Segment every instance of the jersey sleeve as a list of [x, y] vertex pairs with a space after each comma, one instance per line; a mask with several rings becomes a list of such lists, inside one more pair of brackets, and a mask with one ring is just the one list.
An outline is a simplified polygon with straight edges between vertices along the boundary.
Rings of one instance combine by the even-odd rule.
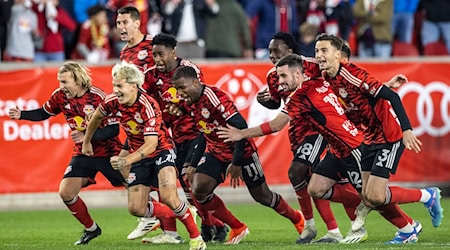
[[[359, 86], [359, 87], [363, 93], [366, 93], [375, 97], [376, 97], [379, 92], [384, 85], [364, 69], [354, 64], [351, 63], [347, 64], [343, 64], [342, 66], [346, 71], [352, 75], [345, 78], [348, 78], [349, 82], [355, 85]], [[345, 74], [345, 70], [343, 73]]]
[[115, 101], [115, 95], [113, 94], [106, 96], [106, 98], [100, 103], [98, 107], [100, 112], [105, 116], [107, 116], [107, 117], [113, 114], [114, 113]]
[[288, 100], [285, 105], [281, 111], [282, 112], [288, 115], [289, 115], [292, 120], [296, 119], [300, 119], [299, 118], [298, 116], [304, 114], [306, 111], [311, 109], [310, 105], [305, 101], [304, 90], [300, 89], [298, 89], [292, 93], [291, 94], [288, 99]]
[[161, 127], [162, 120], [161, 115], [154, 107], [151, 103], [151, 101], [145, 101], [143, 105], [142, 104], [141, 112], [143, 120], [143, 125], [144, 133], [143, 131], [144, 136], [157, 136]]
[[224, 93], [220, 96], [219, 97], [219, 103], [216, 107], [219, 111], [222, 117], [226, 120], [228, 120], [236, 114], [239, 112], [229, 96], [225, 93]]
[[61, 94], [60, 89], [58, 89], [54, 91], [48, 101], [43, 105], [43, 109], [49, 114], [53, 116], [58, 114], [63, 111], [62, 110], [61, 105], [63, 105], [64, 101]]

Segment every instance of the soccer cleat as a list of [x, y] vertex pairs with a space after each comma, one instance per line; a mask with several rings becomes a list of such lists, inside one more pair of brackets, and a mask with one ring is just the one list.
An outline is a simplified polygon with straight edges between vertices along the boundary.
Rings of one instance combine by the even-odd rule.
[[143, 217], [138, 219], [138, 223], [139, 222], [137, 226], [127, 237], [128, 240], [133, 240], [141, 237], [144, 236], [151, 231], [156, 230], [161, 225], [159, 220], [153, 217], [149, 218], [148, 218]]
[[170, 234], [162, 233], [162, 234], [149, 238], [144, 238], [142, 239], [142, 243], [165, 244], [178, 244], [186, 242], [178, 235], [175, 236]]
[[224, 242], [228, 234], [229, 228], [225, 225], [221, 227], [216, 227], [216, 231], [215, 235], [212, 240], [214, 242]]
[[336, 233], [328, 232], [324, 236], [319, 239], [313, 242], [316, 243], [339, 243], [343, 238], [342, 234], [339, 232]]
[[249, 230], [247, 226], [244, 223], [243, 226], [239, 228], [233, 229], [232, 228], [229, 236], [229, 240], [223, 244], [237, 244], [241, 241], [249, 234]]
[[443, 214], [443, 210], [440, 203], [441, 196], [440, 194], [441, 190], [440, 189], [436, 187], [431, 187], [433, 188], [426, 188], [426, 191], [430, 193], [431, 197], [424, 205], [427, 208], [430, 215], [432, 219], [432, 223], [434, 227], [439, 227], [442, 221]]
[[315, 226], [316, 225], [306, 225], [303, 231], [300, 235], [296, 242], [298, 244], [303, 244], [310, 243], [317, 235], [317, 230]]
[[197, 210], [198, 210], [195, 206], [189, 205], [188, 208], [193, 217], [193, 219], [196, 225], [197, 225]]
[[214, 225], [212, 226], [207, 225], [203, 224], [201, 224], [201, 235], [203, 239], [206, 242], [211, 242], [215, 234], [215, 230], [216, 230]]
[[100, 227], [97, 224], [97, 228], [93, 231], [90, 231], [84, 230], [82, 235], [79, 240], [74, 243], [74, 245], [81, 245], [88, 244], [88, 242], [97, 237], [100, 235], [101, 235], [102, 231]]
[[418, 236], [416, 231], [414, 228], [413, 232], [408, 233], [398, 232], [396, 233], [394, 238], [390, 241], [385, 243], [388, 244], [399, 244], [416, 243], [418, 240]]
[[344, 239], [339, 242], [341, 243], [348, 244], [352, 244], [362, 242], [368, 239], [368, 234], [364, 226], [357, 231], [350, 231]]
[[194, 239], [191, 239], [189, 243], [190, 245], [190, 246], [189, 250], [205, 250], [207, 248], [206, 245], [206, 244], [201, 237], [198, 237]]
[[295, 224], [294, 225], [299, 234], [303, 234], [302, 233], [305, 227], [305, 219], [302, 212], [298, 210], [297, 211], [297, 212], [300, 216], [300, 221]]
[[357, 206], [357, 207], [355, 212], [356, 216], [355, 220], [352, 222], [351, 231], [357, 231], [365, 225], [365, 222], [368, 215], [372, 209], [368, 207], [362, 202]]
[[422, 231], [422, 226], [420, 222], [416, 220], [413, 221], [413, 226], [417, 234], [418, 237], [419, 235]]

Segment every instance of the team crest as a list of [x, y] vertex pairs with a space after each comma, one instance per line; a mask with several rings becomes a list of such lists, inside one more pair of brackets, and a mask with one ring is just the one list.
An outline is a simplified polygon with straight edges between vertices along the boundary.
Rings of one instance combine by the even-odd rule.
[[136, 175], [137, 174], [133, 173], [130, 172], [126, 180], [128, 184], [129, 184], [133, 183], [136, 179]]
[[202, 107], [201, 114], [205, 119], [208, 119], [210, 116], [210, 112], [207, 110], [209, 109], [203, 108]]
[[144, 60], [147, 56], [148, 58], [148, 54], [147, 50], [142, 50], [138, 52], [137, 57], [139, 60]]
[[139, 112], [136, 112], [134, 116], [134, 120], [139, 123], [143, 123], [143, 120]]
[[88, 115], [94, 112], [95, 110], [93, 105], [85, 105], [83, 109], [83, 112], [87, 115]]
[[339, 95], [343, 98], [347, 98], [348, 94], [346, 90], [344, 89], [346, 88], [339, 88]]

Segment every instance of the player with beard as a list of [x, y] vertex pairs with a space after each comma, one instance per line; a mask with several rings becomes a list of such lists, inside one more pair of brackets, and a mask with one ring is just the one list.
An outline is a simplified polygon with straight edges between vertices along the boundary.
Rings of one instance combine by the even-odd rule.
[[[148, 94], [156, 99], [162, 108], [171, 103], [184, 103], [178, 98], [176, 89], [171, 85], [171, 79], [176, 69], [182, 66], [191, 66], [196, 70], [199, 79], [202, 79], [202, 74], [199, 68], [190, 61], [177, 57], [175, 50], [177, 42], [174, 36], [167, 34], [158, 34], [153, 39], [152, 43], [155, 66], [145, 72], [146, 78], [143, 88]], [[163, 120], [172, 133], [172, 137], [175, 143], [177, 157], [176, 164], [179, 174], [179, 181], [190, 204], [195, 205], [196, 201], [192, 197], [188, 181], [184, 179], [186, 171], [190, 161], [193, 150], [197, 143], [199, 134], [194, 121], [188, 114], [180, 116], [172, 115], [163, 110]], [[197, 210], [202, 220], [201, 230], [203, 239], [207, 242], [210, 241], [223, 242], [227, 236], [228, 228], [219, 220], [206, 211]], [[176, 224], [174, 220], [164, 220], [163, 224], [164, 234], [159, 235], [151, 238], [144, 238], [143, 241], [147, 243], [176, 243], [180, 239], [176, 231]], [[205, 146], [200, 145], [199, 151]]]
[[[414, 134], [408, 118], [398, 95], [373, 77], [365, 70], [351, 63], [344, 64], [340, 63], [342, 40], [336, 36], [321, 34], [316, 39], [316, 56], [320, 69], [324, 72], [324, 76], [338, 96], [339, 100], [344, 108], [349, 119], [364, 132], [364, 146], [362, 152], [362, 176], [364, 185], [362, 196], [366, 204], [376, 208], [388, 220], [398, 228], [398, 232], [389, 243], [394, 244], [413, 243], [417, 241], [418, 234], [421, 228], [420, 223], [416, 223], [399, 208], [397, 204], [416, 202], [424, 203], [429, 212], [432, 219], [433, 226], [438, 227], [441, 223], [443, 214], [440, 204], [440, 191], [437, 187], [422, 189], [411, 189], [394, 186], [388, 186], [390, 176], [396, 172], [400, 157], [405, 147], [418, 153], [420, 149], [421, 143]], [[323, 190], [327, 181], [317, 179], [314, 186], [310, 186], [310, 192], [315, 197], [326, 195], [327, 190]]]
[[180, 66], [175, 72], [172, 78], [172, 83], [181, 97], [185, 100], [187, 105], [184, 105], [185, 112], [193, 118], [196, 124], [196, 128], [202, 133], [206, 142], [206, 150], [198, 163], [190, 166], [188, 172], [192, 174], [192, 192], [202, 209], [207, 210], [219, 219], [231, 227], [229, 238], [225, 244], [238, 244], [249, 232], [248, 227], [232, 215], [223, 202], [214, 192], [215, 188], [225, 180], [226, 176], [230, 175], [232, 188], [238, 186], [241, 179], [244, 181], [253, 199], [261, 204], [274, 209], [277, 213], [290, 220], [300, 235], [304, 228], [304, 218], [302, 213], [291, 208], [281, 195], [271, 191], [267, 185], [261, 164], [253, 141], [247, 139], [232, 143], [227, 143], [217, 135], [218, 128], [228, 124], [240, 128], [246, 128], [247, 124], [228, 95], [220, 89], [203, 84], [197, 77], [197, 73], [194, 68], [187, 66]]
[[148, 195], [151, 189], [151, 184], [157, 179], [160, 197], [162, 202], [169, 206], [177, 218], [185, 225], [190, 237], [190, 250], [204, 250], [206, 246], [196, 226], [193, 215], [188, 208], [188, 204], [180, 200], [178, 196], [176, 183], [177, 177], [174, 148], [169, 133], [162, 120], [162, 114], [156, 101], [151, 97], [141, 91], [141, 87], [144, 81], [144, 74], [133, 64], [123, 62], [114, 66], [112, 70], [114, 93], [106, 97], [96, 110], [88, 126], [83, 143], [83, 154], [92, 155], [91, 139], [101, 120], [110, 114], [117, 114], [120, 124], [125, 131], [128, 139], [130, 154], [125, 157], [114, 156], [110, 159], [113, 168], [129, 172], [128, 181], [128, 209], [132, 215], [141, 217], [162, 216], [171, 213], [157, 202], [149, 202]]
[[87, 125], [92, 114], [105, 97], [105, 93], [100, 89], [93, 86], [87, 68], [75, 62], [66, 62], [58, 71], [57, 77], [59, 82], [59, 88], [54, 91], [48, 101], [40, 109], [25, 111], [21, 111], [17, 107], [9, 110], [9, 116], [13, 119], [37, 121], [42, 121], [58, 114], [63, 113], [71, 130], [71, 138], [75, 144], [72, 158], [64, 174], [59, 187], [59, 195], [72, 214], [85, 228], [80, 239], [73, 244], [78, 245], [85, 244], [103, 233], [101, 228], [93, 221], [85, 203], [79, 195], [80, 189], [96, 183], [95, 179], [96, 173], [101, 172], [114, 187], [125, 186], [126, 182], [119, 171], [113, 169], [109, 161], [110, 157], [119, 153], [122, 145], [118, 139], [119, 129], [118, 122], [114, 116], [109, 116], [99, 121], [100, 128], [92, 135], [92, 143], [95, 149], [90, 157], [82, 154], [82, 143]]
[[[315, 167], [319, 163], [320, 158], [326, 147], [327, 143], [317, 131], [308, 129], [308, 126], [302, 126], [303, 120], [296, 120], [296, 123], [292, 122], [289, 127], [289, 137], [294, 158], [288, 171], [288, 176], [296, 194], [299, 205], [305, 217], [305, 229], [297, 241], [298, 244], [303, 244], [311, 242], [317, 236], [317, 231], [313, 216], [313, 210], [311, 198], [307, 191], [307, 184]], [[351, 230], [344, 240], [342, 236], [328, 200], [313, 198], [314, 203], [319, 213], [327, 227], [328, 231], [325, 235], [315, 242], [320, 243], [335, 243], [341, 241], [351, 243], [355, 243], [363, 241], [367, 238], [367, 232], [363, 226], [355, 230]], [[279, 77], [274, 66], [267, 75], [268, 88], [258, 93], [257, 97], [257, 101], [268, 109], [278, 109], [283, 101], [285, 104], [289, 96], [297, 87], [296, 85], [289, 88], [284, 88], [279, 82]], [[298, 46], [294, 38], [290, 33], [280, 32], [275, 34], [269, 44], [269, 58], [275, 66], [279, 59], [287, 55], [298, 54]], [[343, 204], [344, 208], [352, 223], [357, 219], [355, 212], [356, 208], [360, 204], [360, 199], [357, 193], [351, 186], [346, 178], [342, 178], [334, 188], [347, 192], [348, 197]], [[319, 73], [315, 59], [301, 56], [305, 74], [311, 76]], [[362, 222], [365, 218], [358, 218]]]

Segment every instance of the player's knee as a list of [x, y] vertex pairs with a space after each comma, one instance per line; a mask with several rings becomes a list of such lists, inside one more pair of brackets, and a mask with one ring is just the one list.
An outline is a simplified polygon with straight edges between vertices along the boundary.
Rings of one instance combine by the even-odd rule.
[[68, 190], [62, 189], [61, 190], [60, 188], [59, 193], [60, 196], [63, 201], [71, 201], [77, 194], [78, 193], [74, 193]]
[[318, 186], [309, 184], [307, 188], [308, 193], [312, 198], [316, 198], [318, 199], [322, 198], [325, 193], [328, 190], [324, 190]]
[[147, 207], [142, 207], [137, 204], [133, 203], [129, 203], [128, 206], [129, 213], [134, 216], [140, 217], [144, 216], [146, 208]]
[[292, 184], [296, 185], [301, 183], [306, 180], [306, 176], [308, 168], [307, 166], [301, 163], [293, 163], [289, 169], [288, 172], [289, 179]]
[[210, 192], [206, 192], [206, 190], [202, 190], [201, 188], [193, 188], [192, 190], [192, 194], [195, 199], [199, 201], [205, 200], [209, 193]]
[[385, 194], [382, 192], [375, 192], [370, 190], [366, 190], [365, 195], [364, 193], [365, 198], [370, 204], [374, 206], [378, 206], [384, 204], [385, 200]]

